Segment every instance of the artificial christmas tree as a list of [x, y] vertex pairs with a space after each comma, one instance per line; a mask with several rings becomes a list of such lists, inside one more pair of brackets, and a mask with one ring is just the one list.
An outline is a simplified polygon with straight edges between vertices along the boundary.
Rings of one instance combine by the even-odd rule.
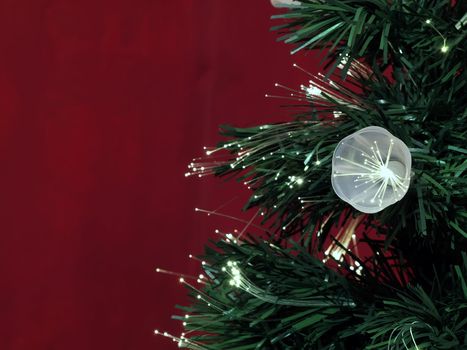
[[288, 11], [274, 18], [286, 21], [273, 29], [282, 33], [281, 40], [294, 45], [292, 53], [314, 49], [324, 50], [323, 73], [316, 76], [299, 67], [310, 82], [295, 89], [278, 84], [287, 100], [300, 111], [289, 121], [249, 128], [222, 127], [226, 140], [216, 148], [207, 151], [206, 161], [192, 163], [188, 174], [232, 176], [246, 183], [253, 193], [245, 208], [257, 208], [262, 217], [263, 235], [249, 234], [247, 225], [240, 234], [226, 234], [221, 240], [208, 244], [202, 258], [204, 271], [200, 287], [181, 280], [190, 289], [193, 302], [181, 318], [187, 331], [180, 337], [164, 334], [178, 342], [181, 347], [198, 349], [467, 349], [467, 294], [466, 171], [467, 101], [465, 97], [466, 73], [466, 3], [461, 1], [311, 0], [280, 3]]

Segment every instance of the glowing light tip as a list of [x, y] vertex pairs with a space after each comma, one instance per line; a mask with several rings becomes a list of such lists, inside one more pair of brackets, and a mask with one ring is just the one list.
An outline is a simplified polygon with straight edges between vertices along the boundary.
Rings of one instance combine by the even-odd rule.
[[183, 277], [181, 277], [180, 279], [179, 277], [179, 282], [182, 283], [186, 282], [185, 281]]
[[431, 19], [428, 19], [424, 22], [427, 24], [431, 24]]
[[391, 170], [386, 166], [381, 166], [380, 171], [380, 175], [383, 179], [388, 180], [394, 178], [395, 178], [395, 176], [392, 170]]
[[443, 45], [441, 48], [441, 52], [444, 53], [448, 52], [449, 48], [447, 45]]

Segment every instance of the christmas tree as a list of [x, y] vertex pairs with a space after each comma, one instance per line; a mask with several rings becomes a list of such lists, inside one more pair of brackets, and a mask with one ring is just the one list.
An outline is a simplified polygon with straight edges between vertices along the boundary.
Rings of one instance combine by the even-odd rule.
[[278, 85], [279, 93], [296, 111], [289, 121], [246, 128], [222, 126], [224, 140], [215, 148], [207, 150], [205, 159], [191, 163], [188, 175], [214, 175], [243, 181], [253, 192], [245, 208], [255, 208], [261, 220], [259, 228], [250, 221], [241, 232], [224, 234], [221, 239], [208, 243], [202, 259], [204, 271], [197, 286], [181, 278], [192, 298], [191, 306], [180, 307], [185, 315], [179, 317], [186, 330], [180, 337], [163, 333], [188, 349], [382, 349], [467, 349], [467, 259], [466, 204], [467, 132], [466, 65], [467, 5], [465, 1], [437, 0], [305, 0], [275, 2], [284, 7], [284, 12], [274, 17], [281, 40], [292, 45], [292, 54], [310, 50], [313, 55], [323, 51], [322, 74], [313, 75], [300, 65], [307, 83], [297, 88]]

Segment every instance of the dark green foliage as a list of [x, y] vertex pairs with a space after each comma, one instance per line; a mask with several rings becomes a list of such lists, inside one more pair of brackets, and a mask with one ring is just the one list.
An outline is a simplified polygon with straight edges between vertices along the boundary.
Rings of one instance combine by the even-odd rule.
[[272, 18], [289, 20], [285, 24], [274, 27], [275, 30], [288, 33], [278, 39], [298, 46], [291, 52], [294, 53], [302, 49], [324, 48], [328, 49], [328, 55], [335, 57], [347, 56], [351, 59], [363, 57], [372, 63], [381, 65], [407, 63], [407, 57], [418, 56], [419, 60], [408, 63], [411, 69], [435, 70], [444, 64], [439, 54], [441, 48], [446, 45], [450, 54], [456, 56], [456, 64], [465, 60], [465, 30], [457, 30], [456, 25], [465, 13], [467, 7], [465, 1], [456, 1], [456, 6], [451, 6], [452, 0], [396, 0], [392, 1], [382, 0], [365, 1], [353, 0], [329, 0], [325, 2], [304, 0], [301, 6], [293, 7], [286, 13], [275, 16]]
[[[331, 160], [336, 143], [344, 133], [351, 132], [356, 128], [356, 124], [343, 126], [342, 128], [305, 121], [298, 121], [288, 123], [241, 130], [229, 127], [224, 127], [223, 132], [227, 135], [236, 137], [235, 142], [230, 142], [226, 148], [236, 152], [238, 145], [246, 149], [251, 149], [248, 155], [233, 167], [229, 164], [216, 170], [218, 175], [223, 175], [231, 173], [240, 173], [240, 181], [247, 181], [255, 192], [247, 205], [248, 207], [259, 206], [264, 209], [265, 220], [274, 218], [276, 227], [280, 232], [278, 236], [290, 235], [298, 232], [305, 235], [316, 231], [316, 224], [326, 215], [335, 210], [337, 217], [346, 206], [330, 189], [330, 182]], [[297, 184], [293, 177], [304, 179], [303, 185]], [[301, 203], [306, 200], [314, 202]], [[243, 167], [247, 167], [247, 171], [243, 171]]]
[[[341, 20], [346, 13], [358, 13], [360, 20], [367, 17], [362, 11], [371, 13], [372, 23], [383, 31], [383, 19], [388, 23], [394, 22], [388, 41], [392, 47], [390, 61], [394, 70], [391, 78], [383, 75], [380, 50], [353, 48], [359, 41], [354, 39], [337, 44], [342, 50], [359, 51], [370, 69], [355, 72], [351, 82], [363, 91], [358, 95], [338, 84], [326, 86], [345, 99], [357, 100], [360, 108], [353, 108], [352, 103], [336, 100], [334, 95], [322, 94], [327, 103], [309, 97], [309, 113], [303, 112], [299, 121], [246, 129], [224, 127], [224, 134], [235, 139], [222, 145], [236, 155], [239, 149], [251, 150], [248, 156], [240, 159], [216, 170], [218, 175], [241, 171], [245, 167], [249, 170], [241, 176], [242, 180], [249, 178], [255, 193], [247, 207], [259, 206], [265, 209], [268, 217], [278, 218], [277, 228], [286, 227], [286, 233], [314, 231], [313, 224], [325, 215], [342, 211], [343, 204], [330, 189], [330, 172], [332, 152], [342, 138], [366, 126], [374, 125], [383, 127], [406, 143], [411, 150], [414, 174], [409, 192], [403, 201], [374, 216], [389, 229], [390, 240], [402, 229], [410, 241], [428, 238], [429, 242], [441, 242], [447, 248], [460, 244], [465, 249], [467, 236], [466, 227], [467, 214], [465, 203], [467, 182], [464, 176], [467, 166], [465, 141], [467, 137], [467, 100], [465, 96], [467, 73], [465, 69], [467, 40], [465, 28], [455, 29], [463, 14], [460, 1], [456, 7], [450, 7], [446, 1], [403, 1], [346, 1], [329, 1], [325, 4], [308, 1], [279, 17], [294, 19], [286, 27], [291, 29], [291, 37], [307, 41], [319, 37], [321, 42], [335, 42], [334, 36], [323, 36], [324, 31], [311, 30], [316, 23], [323, 24], [329, 19]], [[444, 36], [451, 38], [449, 52], [442, 53], [437, 42], [438, 33], [424, 21], [428, 18]], [[363, 42], [370, 29], [364, 25], [349, 20], [349, 33], [360, 33]], [[289, 176], [303, 177], [305, 185], [289, 187]], [[333, 123], [325, 121], [333, 111], [341, 111], [341, 117]], [[303, 209], [300, 200], [303, 196], [315, 201]], [[350, 58], [341, 70], [346, 74], [353, 66]], [[335, 68], [339, 60], [330, 61]], [[354, 24], [359, 30], [352, 30]]]
[[[396, 297], [383, 300], [383, 307], [375, 312], [374, 316], [365, 319], [364, 323], [357, 327], [357, 332], [371, 335], [371, 345], [365, 349], [381, 349], [390, 344], [395, 349], [407, 349], [404, 343], [413, 348], [416, 343], [419, 349], [467, 349], [467, 310], [466, 295], [462, 295], [462, 289], [457, 283], [457, 290], [444, 291], [441, 295], [436, 295], [437, 299], [430, 296], [420, 287], [407, 287], [404, 293], [397, 292]], [[391, 331], [388, 340], [388, 329]], [[455, 279], [455, 274], [450, 276]]]
[[[291, 248], [280, 248], [263, 241], [253, 240], [236, 244], [222, 240], [207, 248], [205, 272], [211, 281], [202, 291], [202, 300], [198, 299], [198, 291], [192, 290], [193, 305], [181, 308], [191, 315], [187, 322], [186, 331], [202, 329], [202, 334], [192, 335], [182, 344], [189, 348], [202, 349], [389, 349], [466, 349], [467, 326], [467, 291], [460, 276], [467, 276], [467, 256], [460, 265], [450, 266], [450, 270], [442, 276], [442, 280], [432, 281], [432, 288], [413, 287], [399, 282], [395, 272], [400, 261], [392, 255], [383, 262], [393, 269], [375, 265], [379, 250], [375, 250], [372, 258], [361, 262], [363, 268], [360, 275], [343, 263], [337, 272], [310, 255], [304, 247], [293, 243]], [[254, 288], [261, 288], [261, 295], [255, 295], [244, 288], [231, 286], [232, 275], [227, 270], [234, 264], [241, 271], [241, 275]], [[375, 277], [386, 273], [385, 283], [379, 283]]]
[[[275, 17], [287, 22], [274, 28], [283, 33], [281, 40], [295, 45], [294, 51], [319, 48], [327, 51], [327, 76], [312, 77], [312, 85], [320, 89], [319, 93], [307, 91], [306, 87], [294, 93], [300, 112], [293, 121], [250, 128], [222, 127], [227, 140], [218, 146], [227, 158], [210, 164], [209, 172], [246, 182], [253, 193], [245, 208], [258, 207], [263, 215], [263, 224], [270, 233], [267, 242], [253, 237], [233, 243], [222, 239], [207, 249], [205, 271], [210, 280], [201, 291], [192, 290], [193, 304], [185, 309], [190, 315], [186, 328], [194, 332], [180, 345], [195, 349], [315, 349], [344, 350], [375, 349], [379, 350], [408, 349], [467, 349], [467, 182], [465, 175], [467, 164], [467, 122], [466, 73], [467, 29], [461, 24], [467, 9], [466, 1], [430, 0], [372, 0], [368, 1], [334, 0], [320, 1], [308, 0]], [[408, 193], [402, 200], [378, 213], [365, 217], [365, 232], [360, 232], [360, 243], [368, 245], [371, 255], [363, 259], [335, 239], [335, 232], [344, 225], [342, 216], [355, 217], [360, 214], [337, 197], [331, 188], [331, 159], [338, 142], [354, 132], [371, 125], [381, 126], [403, 141], [411, 149], [413, 173]], [[331, 242], [346, 251], [344, 260], [322, 263], [323, 254]], [[235, 280], [235, 269], [242, 272], [240, 278]]]
[[[235, 139], [220, 145], [236, 155], [240, 148], [248, 152], [215, 170], [218, 175], [238, 173], [241, 181], [247, 180], [254, 192], [247, 207], [259, 206], [265, 210], [265, 218], [276, 218], [276, 228], [286, 235], [297, 233], [304, 234], [315, 232], [315, 224], [323, 217], [332, 213], [336, 218], [346, 206], [331, 190], [330, 181], [332, 153], [342, 138], [366, 126], [374, 125], [383, 127], [406, 143], [411, 152], [413, 173], [410, 190], [403, 200], [381, 212], [374, 215], [374, 219], [382, 223], [378, 230], [389, 235], [390, 240], [402, 230], [406, 240], [415, 244], [443, 244], [446, 256], [453, 254], [450, 250], [456, 246], [466, 248], [467, 236], [464, 230], [467, 216], [465, 201], [467, 190], [464, 174], [467, 166], [465, 140], [467, 133], [467, 116], [465, 112], [467, 104], [462, 87], [467, 76], [464, 71], [449, 80], [449, 86], [438, 84], [427, 91], [423, 84], [417, 83], [418, 77], [397, 77], [392, 83], [376, 70], [371, 79], [358, 78], [358, 85], [364, 91], [360, 97], [353, 97], [362, 108], [353, 108], [354, 105], [338, 102], [330, 95], [324, 97], [328, 103], [323, 108], [323, 101], [309, 98], [310, 113], [293, 122], [243, 129], [224, 127], [223, 133]], [[329, 122], [330, 111], [340, 111], [339, 118]], [[335, 85], [336, 93], [349, 93], [342, 85]], [[303, 184], [298, 185], [290, 177], [303, 178]], [[314, 117], [318, 110], [320, 117]]]

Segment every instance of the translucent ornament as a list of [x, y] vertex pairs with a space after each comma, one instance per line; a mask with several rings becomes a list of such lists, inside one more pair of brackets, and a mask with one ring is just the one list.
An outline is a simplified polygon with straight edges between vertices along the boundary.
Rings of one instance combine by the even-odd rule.
[[337, 146], [334, 152], [332, 162], [332, 186], [336, 194], [343, 200], [351, 205], [356, 209], [364, 213], [374, 213], [378, 212], [402, 199], [407, 192], [410, 184], [411, 164], [411, 155], [407, 146], [399, 139], [395, 137], [385, 129], [377, 126], [371, 126], [362, 129], [344, 138]]

